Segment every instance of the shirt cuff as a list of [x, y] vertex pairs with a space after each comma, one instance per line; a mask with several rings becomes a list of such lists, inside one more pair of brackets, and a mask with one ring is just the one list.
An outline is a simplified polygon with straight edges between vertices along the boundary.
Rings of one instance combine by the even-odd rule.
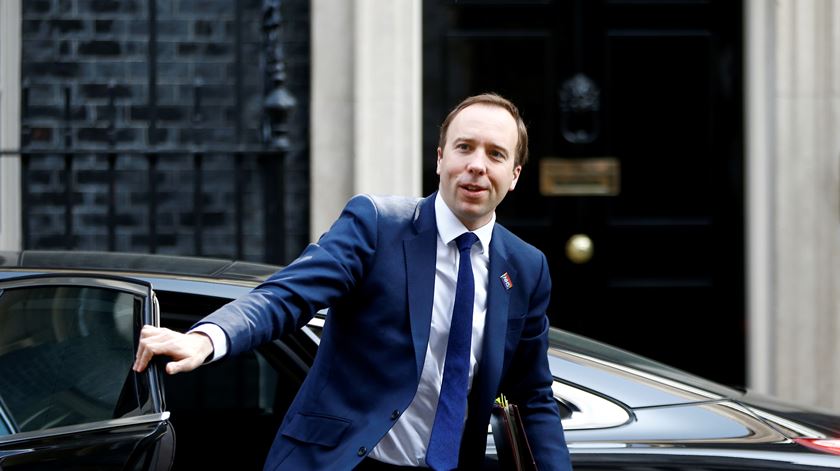
[[197, 326], [189, 331], [188, 333], [195, 332], [203, 333], [209, 337], [213, 346], [213, 355], [207, 359], [204, 363], [211, 363], [225, 356], [227, 352], [227, 337], [224, 331], [218, 325], [210, 323], [205, 323]]

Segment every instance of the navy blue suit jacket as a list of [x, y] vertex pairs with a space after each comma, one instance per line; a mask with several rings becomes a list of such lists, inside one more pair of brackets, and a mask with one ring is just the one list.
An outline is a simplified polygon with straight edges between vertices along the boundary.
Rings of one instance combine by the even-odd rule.
[[[437, 233], [433, 195], [424, 199], [360, 196], [351, 199], [334, 225], [316, 244], [309, 245], [299, 258], [241, 299], [232, 302], [202, 321], [218, 324], [228, 336], [230, 355], [238, 354], [304, 326], [319, 309], [330, 307], [315, 362], [281, 425], [266, 462], [265, 469], [353, 469], [391, 428], [398, 415], [409, 406], [417, 390], [429, 337], [434, 289]], [[519, 406], [540, 470], [571, 469], [557, 406], [552, 397], [552, 379], [546, 357], [548, 322], [545, 313], [550, 297], [550, 279], [545, 255], [496, 223], [490, 246], [488, 296], [484, 344], [469, 400], [469, 411], [460, 456], [460, 469], [476, 469], [484, 456], [489, 418], [494, 399], [501, 392]], [[500, 276], [506, 273], [513, 285], [508, 289]]]

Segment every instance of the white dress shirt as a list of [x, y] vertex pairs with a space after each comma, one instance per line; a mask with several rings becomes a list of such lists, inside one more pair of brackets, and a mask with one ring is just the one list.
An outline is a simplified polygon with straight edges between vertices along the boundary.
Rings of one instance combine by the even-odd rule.
[[[425, 456], [435, 416], [442, 380], [449, 333], [453, 309], [459, 261], [459, 252], [454, 240], [468, 230], [456, 217], [438, 194], [435, 199], [435, 209], [438, 234], [433, 306], [429, 341], [417, 392], [412, 402], [388, 433], [371, 452], [369, 456], [380, 461], [405, 466], [425, 466]], [[489, 223], [473, 231], [480, 240], [471, 249], [471, 262], [474, 278], [475, 292], [470, 366], [468, 383], [470, 388], [481, 352], [485, 321], [489, 263], [489, 248], [495, 221], [495, 213]]]
[[[429, 341], [417, 392], [413, 400], [391, 429], [370, 453], [370, 457], [383, 462], [406, 466], [426, 466], [425, 457], [435, 416], [442, 380], [455, 294], [460, 255], [454, 240], [468, 230], [457, 218], [438, 193], [434, 202], [438, 235], [437, 240], [434, 294]], [[471, 264], [473, 269], [475, 292], [470, 366], [468, 383], [471, 388], [474, 375], [481, 353], [485, 322], [489, 264], [489, 247], [496, 218], [494, 213], [490, 222], [474, 231], [479, 241], [471, 248]], [[210, 361], [215, 361], [227, 354], [227, 339], [221, 328], [214, 324], [203, 324], [192, 330], [209, 335], [215, 350]]]

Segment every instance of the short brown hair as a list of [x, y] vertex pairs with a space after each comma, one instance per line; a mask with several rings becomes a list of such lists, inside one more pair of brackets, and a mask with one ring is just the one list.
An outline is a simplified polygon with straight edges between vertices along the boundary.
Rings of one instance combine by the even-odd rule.
[[445, 148], [447, 131], [452, 121], [459, 112], [469, 106], [477, 104], [481, 104], [500, 107], [508, 111], [516, 121], [518, 138], [516, 148], [516, 154], [515, 165], [524, 165], [528, 160], [528, 136], [526, 126], [516, 106], [509, 100], [495, 93], [483, 93], [483, 94], [472, 96], [465, 99], [452, 109], [441, 125], [438, 145], [441, 149]]

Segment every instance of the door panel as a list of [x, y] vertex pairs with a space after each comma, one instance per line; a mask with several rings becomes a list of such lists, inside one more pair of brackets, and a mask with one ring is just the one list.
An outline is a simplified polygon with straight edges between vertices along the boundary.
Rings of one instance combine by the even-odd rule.
[[[434, 158], [439, 126], [449, 109], [467, 95], [495, 90], [517, 103], [529, 128], [531, 161], [523, 170], [519, 184], [498, 209], [498, 221], [546, 253], [554, 283], [549, 313], [551, 324], [647, 355], [725, 383], [744, 383], [744, 289], [741, 54], [741, 2], [726, 0], [646, 2], [611, 0], [547, 0], [543, 2], [439, 1], [424, 2], [424, 185], [427, 193], [437, 189]], [[560, 195], [540, 191], [540, 178], [552, 175], [541, 164], [561, 160], [577, 164], [606, 157], [618, 165], [619, 190], [611, 196], [590, 194]], [[574, 234], [585, 234], [593, 243], [593, 255], [587, 263], [572, 263], [565, 244]]]
[[56, 469], [145, 469], [151, 464], [170, 463], [173, 437], [161, 405], [159, 388], [155, 385], [156, 368], [139, 375], [131, 371], [140, 325], [155, 322], [154, 294], [148, 284], [126, 279], [78, 275], [56, 276], [49, 275], [8, 279], [0, 283], [0, 405], [8, 430], [0, 438], [0, 466], [4, 469], [48, 469], [54, 462]]
[[[615, 207], [615, 217], [660, 218], [709, 217], [711, 210], [707, 195], [714, 190], [714, 164], [709, 157], [712, 137], [711, 121], [709, 72], [706, 58], [710, 56], [709, 35], [698, 32], [694, 34], [662, 32], [658, 35], [615, 31], [608, 38], [606, 83], [609, 94], [607, 121], [610, 126], [611, 148], [620, 149], [622, 168], [622, 194]], [[664, 62], [670, 65], [666, 68], [657, 65]]]
[[153, 414], [142, 419], [113, 421], [98, 428], [97, 424], [88, 424], [70, 429], [53, 429], [39, 433], [22, 433], [17, 442], [8, 437], [0, 442], [0, 466], [5, 470], [163, 470], [169, 469], [174, 446], [174, 435], [168, 422], [162, 414]]

